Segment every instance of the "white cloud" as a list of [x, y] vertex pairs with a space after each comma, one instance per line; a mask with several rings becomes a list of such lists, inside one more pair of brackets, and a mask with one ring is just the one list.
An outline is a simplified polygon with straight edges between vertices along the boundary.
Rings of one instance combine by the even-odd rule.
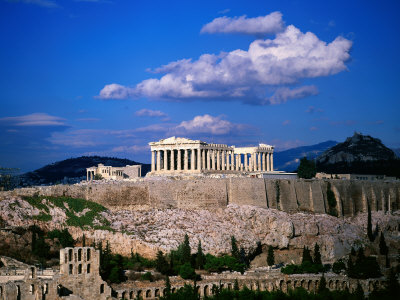
[[222, 135], [227, 134], [242, 127], [242, 125], [232, 123], [229, 121], [221, 119], [221, 117], [214, 117], [210, 115], [206, 114], [202, 116], [195, 116], [192, 120], [186, 121], [181, 122], [175, 129], [176, 132], [180, 132], [189, 134], [198, 133], [207, 133], [217, 135]]
[[138, 116], [156, 117], [167, 117], [167, 114], [159, 110], [143, 109], [140, 110], [135, 112], [135, 115]]
[[5, 124], [16, 126], [66, 126], [65, 122], [65, 119], [60, 117], [54, 116], [44, 113], [34, 113], [32, 114], [27, 115], [12, 117], [8, 117], [0, 118], [0, 122], [7, 123]]
[[112, 84], [106, 85], [100, 92], [99, 98], [104, 99], [124, 99], [132, 97], [134, 97], [134, 89], [123, 86], [119, 84], [113, 83]]
[[[296, 97], [303, 97], [316, 94], [318, 89], [314, 86], [306, 86], [290, 89], [286, 86], [299, 84], [303, 79], [332, 75], [347, 69], [345, 63], [350, 57], [352, 42], [342, 37], [338, 37], [330, 43], [323, 42], [312, 32], [303, 33], [291, 24], [273, 39], [256, 40], [251, 43], [248, 50], [236, 50], [218, 55], [210, 54], [201, 55], [198, 60], [184, 59], [170, 63], [155, 70], [155, 72], [164, 74], [160, 79], [153, 78], [142, 81], [134, 87], [127, 87], [117, 84], [106, 85], [100, 92], [99, 97], [105, 99], [121, 99], [143, 97], [161, 100], [167, 100], [182, 101], [191, 99], [238, 100], [246, 103], [261, 104], [281, 103]], [[268, 97], [268, 89], [276, 89], [275, 95]]]
[[303, 86], [298, 88], [292, 89], [286, 88], [288, 87], [279, 88], [275, 91], [274, 95], [269, 98], [268, 97], [265, 101], [268, 103], [273, 104], [280, 104], [292, 99], [296, 99], [305, 98], [305, 97], [318, 94], [318, 90], [317, 87], [312, 85], [313, 86]]
[[282, 18], [282, 14], [279, 12], [274, 12], [268, 15], [252, 18], [248, 18], [245, 16], [236, 17], [232, 18], [224, 16], [215, 19], [201, 28], [201, 33], [235, 33], [256, 35], [265, 34], [273, 34], [279, 32], [283, 30], [284, 24]]

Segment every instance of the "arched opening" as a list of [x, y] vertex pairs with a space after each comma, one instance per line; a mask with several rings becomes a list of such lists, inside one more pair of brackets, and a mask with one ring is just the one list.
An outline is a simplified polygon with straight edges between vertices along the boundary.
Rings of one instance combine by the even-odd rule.
[[69, 261], [72, 261], [72, 256], [73, 252], [72, 249], [69, 249], [68, 253], [68, 257]]
[[78, 261], [81, 261], [82, 259], [82, 249], [78, 249]]
[[87, 249], [87, 261], [90, 261], [91, 259], [91, 249]]
[[69, 264], [69, 274], [72, 275], [73, 273], [73, 265], [71, 264]]
[[30, 286], [30, 290], [29, 288], [30, 292], [30, 294], [32, 294], [33, 295], [35, 291], [35, 287], [32, 283]]
[[306, 285], [306, 281], [305, 280], [301, 280], [301, 284], [300, 284], [302, 288], [306, 289], [307, 288]]
[[287, 290], [288, 291], [292, 289], [293, 289], [292, 283], [290, 280], [286, 282]]
[[232, 290], [232, 284], [230, 283], [228, 283], [228, 290]]
[[91, 266], [89, 263], [87, 266], [87, 274], [90, 274], [91, 270]]
[[78, 267], [78, 274], [82, 274], [82, 264], [79, 264]]
[[137, 293], [137, 299], [141, 299], [143, 295], [143, 294], [142, 290], [138, 290]]
[[153, 296], [157, 297], [160, 297], [160, 290], [158, 289], [155, 290], [155, 295]]
[[333, 283], [333, 282], [334, 281], [330, 280], [328, 285], [329, 289], [333, 289], [334, 288]]
[[204, 291], [203, 289], [204, 295], [205, 296], [209, 296], [209, 288], [207, 284], [205, 287], [204, 285]]
[[35, 272], [35, 268], [33, 267], [30, 268], [31, 272], [30, 277], [33, 278], [37, 277], [36, 276]]
[[174, 293], [176, 292], [176, 288], [174, 288], [176, 287], [172, 288], [171, 292]]
[[344, 281], [342, 283], [342, 288], [344, 291], [347, 287], [347, 283], [348, 282]]
[[104, 284], [101, 284], [100, 287], [100, 294], [103, 294], [104, 292]]
[[124, 291], [123, 293], [122, 291], [121, 298], [123, 299], [127, 299], [126, 296], [126, 291]]
[[151, 296], [151, 290], [147, 290], [146, 293], [146, 298], [150, 298]]
[[129, 299], [133, 299], [134, 297], [134, 292], [132, 291], [130, 291], [129, 295]]
[[16, 300], [21, 300], [21, 293], [20, 286], [18, 285], [16, 286], [17, 294]]

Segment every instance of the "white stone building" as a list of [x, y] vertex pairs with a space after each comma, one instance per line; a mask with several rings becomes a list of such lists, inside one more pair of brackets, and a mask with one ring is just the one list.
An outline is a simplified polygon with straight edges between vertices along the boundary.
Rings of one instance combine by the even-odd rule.
[[94, 166], [86, 169], [87, 171], [87, 181], [94, 179], [96, 175], [101, 175], [102, 178], [108, 180], [112, 179], [113, 180], [117, 180], [137, 178], [141, 178], [141, 165], [127, 165], [124, 167], [119, 167], [105, 166], [99, 163], [97, 167]]
[[223, 144], [211, 144], [198, 140], [194, 140], [183, 138], [172, 137], [149, 143], [151, 150], [151, 173], [148, 175], [199, 173], [250, 173], [273, 172], [273, 153], [274, 147], [270, 145], [260, 144], [255, 147], [240, 147], [230, 146]]

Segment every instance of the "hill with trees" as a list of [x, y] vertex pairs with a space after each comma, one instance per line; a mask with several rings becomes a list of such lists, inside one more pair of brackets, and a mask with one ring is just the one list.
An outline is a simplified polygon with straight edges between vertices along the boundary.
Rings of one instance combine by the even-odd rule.
[[392, 150], [388, 148], [378, 139], [370, 136], [355, 132], [353, 136], [348, 138], [342, 143], [336, 145], [326, 151], [316, 158], [316, 163], [317, 171], [334, 174], [348, 173], [357, 174], [372, 174], [392, 176], [400, 178], [400, 160]]

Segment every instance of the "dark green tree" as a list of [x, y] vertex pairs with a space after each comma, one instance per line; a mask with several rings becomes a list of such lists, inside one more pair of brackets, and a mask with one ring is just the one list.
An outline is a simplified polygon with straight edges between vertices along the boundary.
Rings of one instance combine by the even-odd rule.
[[382, 231], [380, 237], [379, 246], [380, 254], [382, 255], [386, 255], [388, 254], [388, 250], [389, 250], [386, 244], [384, 234]]
[[187, 234], [185, 234], [184, 241], [182, 245], [182, 262], [185, 263], [190, 263], [191, 261], [191, 250], [189, 240], [189, 238]]
[[397, 276], [395, 271], [392, 267], [390, 270], [390, 271], [386, 284], [386, 288], [387, 292], [390, 297], [389, 299], [399, 299], [400, 297], [400, 285], [397, 279]]
[[320, 251], [319, 245], [316, 243], [315, 242], [314, 251], [314, 264], [322, 265], [322, 263]]
[[240, 263], [241, 263], [248, 267], [250, 263], [246, 254], [246, 252], [244, 248], [242, 246], [240, 249]]
[[235, 279], [234, 286], [234, 291], [239, 291], [240, 290], [238, 281], [239, 280]]
[[155, 265], [156, 270], [162, 274], [167, 274], [169, 270], [169, 265], [162, 251], [160, 249], [157, 253]]
[[240, 259], [240, 255], [239, 248], [238, 249], [236, 238], [233, 236], [231, 236], [231, 255], [237, 259], [239, 260]]
[[169, 276], [167, 276], [165, 281], [165, 285], [164, 296], [165, 297], [168, 299], [170, 297], [171, 293], [171, 286]]
[[358, 281], [356, 289], [353, 294], [354, 298], [354, 299], [359, 300], [363, 300], [365, 299], [364, 292], [362, 288], [362, 287]]
[[372, 221], [370, 205], [368, 203], [367, 209], [368, 207], [368, 211], [367, 226], [367, 235], [370, 241], [373, 242], [374, 240], [374, 236], [372, 230]]
[[310, 250], [309, 251], [308, 247], [304, 246], [303, 249], [302, 260], [302, 264], [306, 263], [307, 262], [311, 263], [312, 265], [313, 263], [313, 262]]
[[202, 250], [201, 241], [199, 241], [198, 246], [198, 247], [196, 255], [196, 268], [199, 269], [204, 269], [204, 265], [206, 260], [205, 257], [205, 256]]
[[352, 260], [352, 256], [350, 254], [349, 257], [347, 267], [347, 274], [349, 277], [353, 277], [354, 271], [354, 265]]
[[351, 255], [354, 256], [356, 255], [356, 251], [355, 251], [354, 247], [351, 247]]
[[317, 293], [320, 294], [324, 293], [327, 289], [326, 284], [327, 284], [326, 280], [324, 276], [322, 276], [319, 283]]
[[274, 254], [274, 250], [272, 246], [270, 245], [269, 244], [267, 258], [267, 262], [268, 266], [271, 266], [275, 264]]
[[179, 270], [179, 275], [184, 279], [194, 279], [197, 277], [197, 273], [196, 275], [195, 271], [190, 264], [191, 263], [186, 263], [182, 265], [181, 266]]
[[305, 157], [304, 157], [300, 160], [300, 164], [297, 171], [297, 174], [299, 178], [311, 179], [311, 178], [315, 177], [316, 173], [316, 168], [315, 163], [313, 160], [309, 160]]

